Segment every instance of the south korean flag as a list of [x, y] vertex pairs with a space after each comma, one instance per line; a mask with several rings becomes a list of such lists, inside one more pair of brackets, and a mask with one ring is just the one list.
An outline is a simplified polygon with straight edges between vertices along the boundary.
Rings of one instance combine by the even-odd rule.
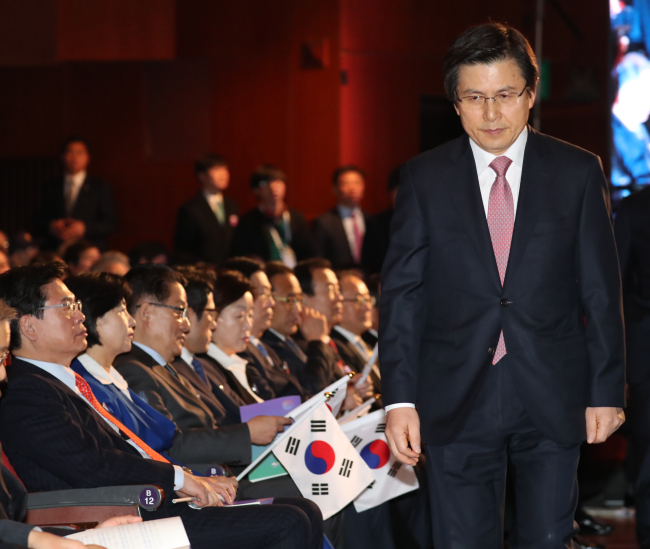
[[342, 425], [341, 428], [357, 451], [372, 471], [375, 482], [371, 485], [354, 500], [355, 509], [359, 512], [375, 507], [391, 499], [419, 488], [419, 484], [412, 466], [403, 464], [395, 459], [391, 454], [385, 436], [386, 417], [384, 410], [379, 410], [366, 416]]
[[351, 444], [325, 403], [321, 403], [309, 412], [309, 417], [301, 418], [300, 424], [272, 451], [289, 473], [305, 498], [314, 501], [320, 508], [324, 519], [331, 517], [356, 498], [362, 491], [374, 481], [373, 473]]

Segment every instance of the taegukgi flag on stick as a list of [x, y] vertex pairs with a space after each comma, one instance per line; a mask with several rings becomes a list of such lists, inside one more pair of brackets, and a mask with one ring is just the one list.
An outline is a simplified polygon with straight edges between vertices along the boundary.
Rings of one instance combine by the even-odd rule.
[[370, 469], [351, 444], [325, 403], [311, 409], [306, 420], [301, 417], [300, 422], [285, 441], [274, 448], [274, 454], [289, 473], [304, 497], [315, 502], [321, 510], [324, 519], [331, 517], [356, 498], [374, 479]]
[[317, 394], [286, 414], [285, 417], [291, 418], [297, 421], [304, 414], [310, 411], [314, 407], [322, 403], [322, 395], [329, 395], [327, 405], [336, 417], [345, 399], [347, 389], [347, 385], [350, 379], [355, 374], [349, 374], [344, 376], [321, 391]]
[[370, 509], [396, 497], [419, 488], [419, 484], [412, 466], [403, 464], [395, 459], [391, 454], [385, 436], [386, 417], [384, 410], [379, 410], [348, 423], [342, 424], [341, 428], [364, 461], [372, 471], [375, 481], [354, 500], [355, 509], [360, 512]]

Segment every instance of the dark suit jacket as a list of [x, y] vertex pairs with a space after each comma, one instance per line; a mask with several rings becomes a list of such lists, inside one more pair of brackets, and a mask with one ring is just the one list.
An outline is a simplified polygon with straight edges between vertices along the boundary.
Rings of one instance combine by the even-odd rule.
[[[101, 250], [105, 250], [107, 245], [107, 237], [114, 233], [117, 228], [117, 217], [111, 186], [103, 180], [92, 176], [87, 176], [80, 190], [70, 217], [84, 222], [86, 226], [85, 239], [98, 246]], [[37, 218], [37, 227], [40, 235], [45, 238], [45, 246], [53, 249], [59, 246], [60, 241], [49, 232], [49, 224], [54, 220], [68, 217], [65, 207], [64, 192], [64, 179], [60, 178], [43, 186], [41, 208]]]
[[630, 385], [646, 384], [650, 382], [650, 368], [647, 363], [650, 356], [650, 188], [646, 188], [624, 199], [619, 206], [615, 220], [615, 233], [620, 262], [625, 310], [627, 365], [627, 376]]
[[139, 453], [113, 430], [89, 407], [87, 403], [56, 378], [30, 363], [14, 358], [10, 369], [7, 389], [0, 402], [0, 437], [5, 453], [29, 492], [149, 483], [161, 486], [168, 494], [173, 493], [174, 475], [173, 465], [142, 458]]
[[247, 376], [252, 369], [266, 380], [274, 394], [269, 398], [276, 398], [293, 395], [303, 396], [303, 390], [297, 378], [289, 372], [289, 367], [283, 362], [272, 348], [261, 342], [270, 358], [273, 364], [271, 365], [256, 346], [251, 342], [249, 342], [245, 351], [239, 355], [248, 361]]
[[[273, 222], [258, 208], [254, 208], [240, 218], [239, 223], [234, 232], [230, 256], [254, 256], [266, 261], [271, 259], [270, 254], [271, 239], [268, 228]], [[290, 244], [298, 261], [309, 258], [314, 256], [313, 246], [307, 223], [303, 214], [297, 210], [289, 208], [290, 218], [291, 240]]]
[[219, 420], [219, 425], [233, 425], [241, 423], [241, 416], [239, 407], [247, 404], [242, 399], [231, 390], [224, 375], [223, 378], [215, 369], [212, 363], [203, 358], [195, 357], [200, 360], [207, 378], [207, 383], [202, 380], [194, 370], [179, 357], [171, 365], [192, 384], [197, 391], [200, 397], [205, 403], [217, 401], [222, 409], [225, 410], [225, 417]]
[[[201, 354], [200, 358], [209, 364], [209, 368], [206, 373], [213, 386], [213, 391], [218, 394], [220, 392], [229, 397], [240, 406], [258, 403], [257, 401], [243, 385], [239, 381], [236, 376], [215, 359], [207, 354]], [[247, 379], [252, 390], [261, 398], [271, 393], [272, 391], [266, 382], [256, 371], [252, 371], [252, 376], [249, 376], [247, 370]]]
[[[334, 207], [314, 220], [312, 226], [312, 232], [315, 252], [318, 257], [323, 257], [330, 260], [334, 269], [346, 269], [360, 266], [354, 260], [340, 214], [338, 208]], [[368, 215], [363, 211], [364, 222], [368, 222]]]
[[386, 210], [369, 218], [366, 224], [366, 230], [363, 243], [362, 254], [362, 264], [367, 273], [373, 274], [381, 272], [384, 259], [388, 249], [390, 233], [390, 226], [394, 212], [393, 207]]
[[201, 261], [217, 264], [223, 261], [228, 257], [231, 241], [239, 210], [237, 203], [229, 197], [223, 197], [226, 218], [224, 225], [221, 225], [205, 198], [204, 193], [200, 192], [182, 205], [178, 211], [174, 239], [174, 249], [180, 258], [190, 263]]
[[3, 464], [1, 465], [0, 486], [0, 548], [10, 547], [12, 543], [17, 546], [27, 547], [29, 534], [34, 527], [33, 525], [28, 525], [21, 522], [25, 517], [27, 509], [27, 492], [19, 480]]
[[[244, 424], [225, 426], [218, 428], [219, 421], [214, 416], [210, 408], [201, 399], [192, 385], [169, 365], [161, 366], [146, 352], [134, 345], [131, 352], [118, 356], [113, 365], [127, 381], [131, 389], [151, 406], [176, 423], [180, 431], [175, 437], [169, 453], [174, 458], [186, 463], [221, 463], [236, 465], [251, 463], [251, 442], [248, 427]], [[225, 410], [221, 409], [220, 419], [225, 418]]]
[[620, 280], [605, 179], [599, 159], [591, 153], [529, 129], [509, 260], [503, 288], [500, 281], [479, 187], [475, 163], [467, 134], [413, 159], [402, 168], [401, 183], [391, 230], [391, 242], [383, 269], [380, 314], [380, 357], [385, 405], [403, 402], [417, 403], [423, 439], [426, 444], [447, 444], [459, 433], [469, 415], [492, 361], [499, 334], [503, 330], [512, 377], [530, 418], [546, 436], [560, 443], [573, 444], [585, 439], [585, 407], [624, 407], [624, 343]]
[[296, 376], [306, 394], [307, 399], [338, 379], [337, 370], [338, 356], [332, 348], [319, 341], [310, 341], [304, 347], [306, 361], [301, 358], [284, 342], [268, 329], [262, 336], [261, 340], [277, 354], [281, 361], [286, 362], [292, 375]]

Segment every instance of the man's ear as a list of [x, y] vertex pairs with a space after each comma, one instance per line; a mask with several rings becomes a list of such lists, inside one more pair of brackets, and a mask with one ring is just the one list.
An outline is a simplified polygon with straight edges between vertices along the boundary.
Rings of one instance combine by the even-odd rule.
[[28, 339], [30, 341], [36, 341], [38, 338], [38, 334], [34, 317], [30, 315], [24, 315], [19, 318], [19, 328], [21, 333], [21, 337]]

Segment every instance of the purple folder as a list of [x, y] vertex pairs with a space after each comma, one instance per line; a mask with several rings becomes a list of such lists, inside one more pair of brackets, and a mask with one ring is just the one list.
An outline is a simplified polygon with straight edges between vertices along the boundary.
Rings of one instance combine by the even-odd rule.
[[270, 416], [284, 416], [289, 412], [301, 404], [301, 397], [296, 395], [267, 400], [263, 402], [240, 407], [241, 417], [241, 421], [244, 423], [255, 417], [263, 415]]

